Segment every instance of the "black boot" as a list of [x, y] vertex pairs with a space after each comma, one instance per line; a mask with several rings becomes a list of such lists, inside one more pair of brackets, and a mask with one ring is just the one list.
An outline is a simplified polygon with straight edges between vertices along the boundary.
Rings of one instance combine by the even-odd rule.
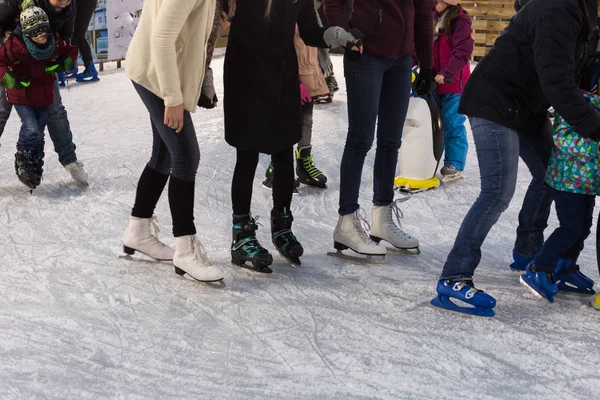
[[336, 79], [333, 73], [328, 77], [326, 79], [325, 77], [326, 83], [328, 87], [332, 93], [338, 91], [339, 89], [339, 87]]
[[35, 189], [41, 182], [43, 171], [43, 160], [34, 156], [30, 150], [19, 150], [15, 155], [15, 171], [20, 181], [31, 189]]
[[249, 269], [257, 272], [266, 273], [272, 273], [270, 266], [273, 261], [271, 254], [259, 243], [256, 237], [256, 232], [257, 228], [256, 219], [252, 218], [248, 215], [240, 218], [233, 218], [232, 238], [233, 237], [231, 249], [232, 263], [241, 267]]
[[322, 188], [326, 188], [327, 177], [316, 167], [313, 161], [311, 153], [311, 147], [305, 147], [296, 151], [296, 172], [299, 182], [307, 185]]
[[272, 239], [273, 243], [282, 256], [292, 263], [299, 266], [301, 263], [299, 257], [303, 256], [303, 248], [291, 230], [292, 227], [293, 217], [289, 210], [280, 211], [280, 210], [273, 209], [271, 212], [271, 225]]
[[[266, 171], [265, 175], [265, 179], [263, 182], [263, 186], [267, 188], [272, 189], [273, 185], [273, 167], [272, 163], [270, 163]], [[298, 188], [300, 184], [300, 183], [299, 179], [296, 179], [294, 188], [293, 192], [294, 196], [298, 194]]]

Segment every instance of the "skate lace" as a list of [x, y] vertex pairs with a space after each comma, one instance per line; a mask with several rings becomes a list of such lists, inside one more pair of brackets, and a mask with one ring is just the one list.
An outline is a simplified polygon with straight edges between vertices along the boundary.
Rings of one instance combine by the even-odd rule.
[[469, 287], [469, 289], [465, 294], [465, 298], [469, 299], [473, 298], [478, 292], [484, 292], [474, 287], [473, 281], [458, 281], [456, 282], [448, 281], [447, 285], [449, 284], [453, 286], [453, 290], [457, 292], [461, 292], [463, 288], [468, 287]]
[[323, 175], [321, 171], [317, 168], [313, 161], [313, 157], [314, 156], [310, 155], [301, 159], [305, 170], [312, 178], [317, 178], [322, 175]]
[[203, 245], [197, 240], [195, 235], [192, 235], [189, 240], [190, 240], [190, 244], [192, 251], [192, 259], [195, 261], [199, 261], [202, 265], [207, 266], [212, 265], [208, 258], [206, 251]]
[[398, 204], [408, 201], [410, 197], [405, 197], [396, 200], [390, 204], [389, 211], [390, 215], [388, 220], [388, 224], [392, 231], [396, 234], [402, 238], [407, 240], [413, 238], [406, 233], [402, 229], [401, 220], [403, 217], [403, 213]]
[[361, 238], [367, 243], [374, 243], [367, 232], [371, 230], [371, 224], [367, 221], [366, 216], [365, 210], [361, 208], [355, 212], [354, 225]]

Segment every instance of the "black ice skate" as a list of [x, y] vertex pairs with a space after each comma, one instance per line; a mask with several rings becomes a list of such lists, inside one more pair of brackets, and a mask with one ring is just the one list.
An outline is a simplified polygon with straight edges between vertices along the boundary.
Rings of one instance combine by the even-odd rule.
[[[263, 186], [269, 189], [272, 189], [273, 185], [273, 168], [272, 164], [269, 164], [265, 174], [265, 179], [263, 182]], [[293, 194], [296, 195], [298, 194], [298, 188], [300, 184], [299, 180], [297, 178], [295, 181], [295, 185], [293, 190]]]
[[296, 172], [299, 182], [311, 186], [321, 188], [327, 188], [326, 181], [327, 183], [327, 178], [314, 164], [311, 153], [311, 146], [296, 150]]
[[333, 73], [330, 76], [325, 78], [326, 83], [331, 92], [333, 93], [339, 90], [339, 87], [336, 79]]
[[256, 221], [258, 217], [255, 219], [248, 216], [241, 218], [234, 218], [232, 233], [233, 238], [231, 250], [232, 263], [241, 267], [254, 271], [268, 274], [273, 272], [269, 267], [273, 261], [271, 254], [264, 248], [260, 244], [256, 238], [256, 234], [257, 226]]
[[291, 263], [296, 266], [300, 266], [301, 264], [300, 258], [303, 254], [303, 248], [291, 230], [293, 220], [293, 216], [289, 210], [280, 211], [280, 210], [273, 209], [271, 212], [271, 223], [272, 241], [279, 253]]
[[33, 156], [32, 151], [19, 150], [15, 155], [15, 171], [19, 180], [32, 190], [39, 186], [41, 182], [43, 171], [43, 160]]

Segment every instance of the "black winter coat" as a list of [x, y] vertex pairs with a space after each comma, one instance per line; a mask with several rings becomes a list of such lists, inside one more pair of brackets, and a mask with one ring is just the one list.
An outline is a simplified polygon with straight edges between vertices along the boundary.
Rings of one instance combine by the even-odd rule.
[[6, 32], [12, 32], [19, 23], [19, 19], [22, 9], [23, 3], [32, 3], [44, 10], [49, 18], [52, 31], [59, 34], [61, 38], [69, 42], [72, 38], [74, 30], [76, 11], [75, 1], [71, 1], [70, 5], [58, 12], [49, 4], [48, 0], [0, 0], [0, 36], [2, 43]]
[[468, 116], [484, 118], [523, 133], [537, 133], [546, 121], [547, 109], [551, 106], [584, 137], [600, 138], [600, 115], [583, 96], [578, 85], [579, 75], [589, 55], [596, 49], [598, 41], [597, 12], [597, 0], [530, 0], [511, 20], [508, 26], [476, 68], [465, 86], [458, 111]]
[[323, 39], [324, 29], [319, 27], [313, 0], [277, 0], [273, 1], [270, 19], [266, 20], [264, 14], [266, 2], [254, 0], [237, 0], [237, 7], [231, 25], [224, 65], [224, 94], [225, 138], [228, 143], [238, 149], [270, 154], [279, 152], [292, 147], [301, 140], [301, 108], [299, 84], [298, 62], [294, 45], [295, 25], [298, 24], [301, 37], [307, 45], [322, 48], [327, 47]]

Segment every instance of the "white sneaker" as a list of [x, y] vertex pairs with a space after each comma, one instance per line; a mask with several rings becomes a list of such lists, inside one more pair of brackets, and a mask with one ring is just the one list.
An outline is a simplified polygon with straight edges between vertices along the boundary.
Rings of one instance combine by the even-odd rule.
[[203, 282], [213, 282], [222, 280], [224, 277], [223, 273], [209, 261], [206, 253], [201, 243], [196, 239], [196, 235], [189, 235], [176, 238], [175, 252], [173, 260], [175, 271], [178, 275], [184, 275], [186, 273], [196, 280]]
[[73, 179], [77, 182], [85, 185], [89, 184], [89, 179], [88, 174], [83, 165], [80, 161], [77, 160], [73, 162], [64, 166], [65, 169], [69, 172]]
[[365, 218], [364, 210], [360, 209], [353, 213], [340, 216], [333, 236], [335, 248], [339, 250], [344, 247], [349, 248], [358, 254], [369, 255], [375, 255], [379, 256], [386, 255], [386, 248], [376, 243], [369, 237], [363, 225], [369, 225]]
[[168, 261], [173, 260], [174, 250], [160, 241], [157, 237], [159, 231], [156, 217], [148, 218], [137, 218], [132, 216], [125, 232], [122, 240], [124, 248], [124, 252], [129, 255], [133, 255], [137, 251], [157, 260], [162, 261]]
[[[374, 206], [372, 216], [371, 228], [370, 232], [371, 238], [377, 242], [383, 240], [391, 244], [395, 247], [403, 250], [418, 249], [419, 245], [419, 241], [406, 233], [402, 230], [400, 221], [403, 216], [402, 212], [398, 204], [407, 200], [409, 198], [404, 198], [396, 200], [387, 206]], [[396, 220], [397, 224], [395, 223], [394, 219]]]

